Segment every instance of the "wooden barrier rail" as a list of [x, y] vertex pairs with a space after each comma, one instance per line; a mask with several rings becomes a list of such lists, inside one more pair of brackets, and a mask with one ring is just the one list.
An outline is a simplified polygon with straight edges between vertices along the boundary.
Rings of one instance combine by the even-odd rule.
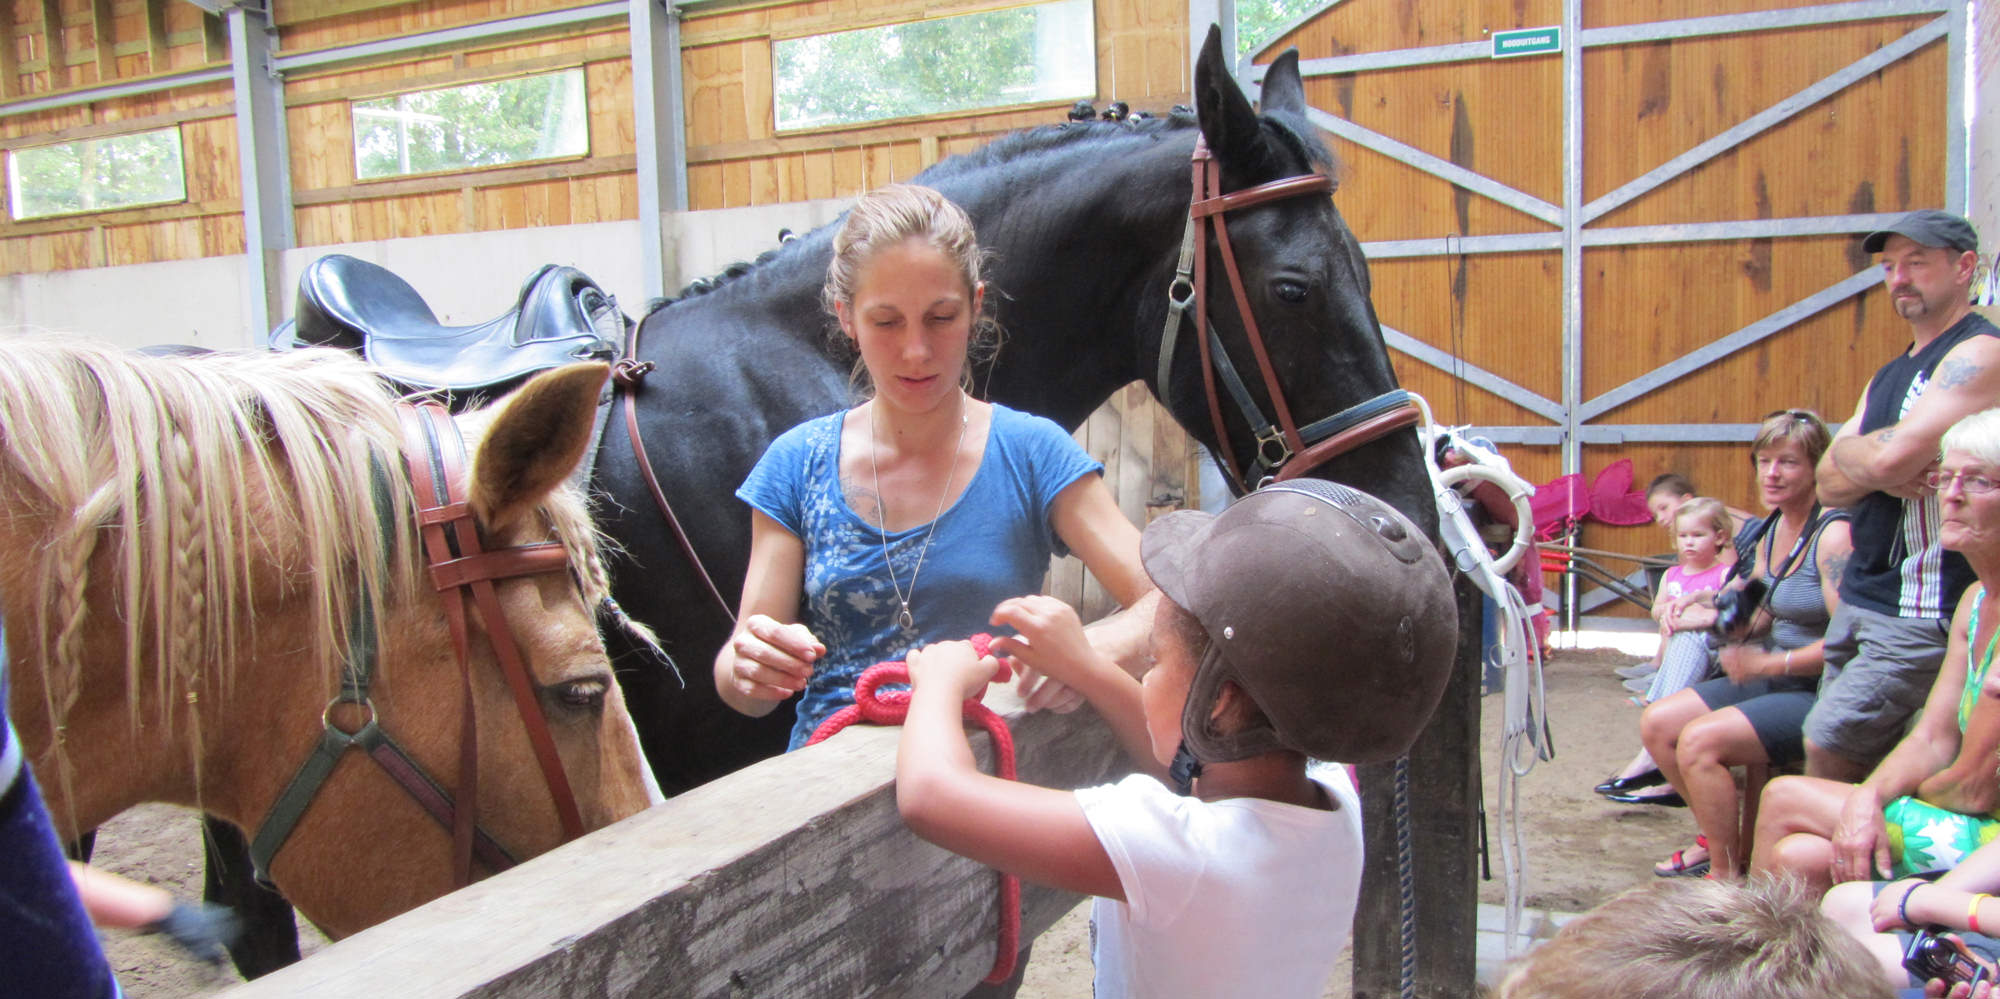
[[[446, 997], [636, 997], [959, 996], [986, 975], [994, 955], [996, 880], [993, 871], [914, 838], [896, 812], [893, 779], [898, 730], [855, 725], [814, 749], [770, 759], [323, 949], [300, 963], [225, 993], [230, 998], [351, 996]], [[1025, 714], [1010, 690], [994, 689], [987, 700], [1013, 726], [1022, 780], [1064, 788], [1098, 783], [1130, 769], [1107, 727], [1087, 708], [1070, 715]], [[1032, 940], [1080, 900], [1074, 894], [1023, 884], [1022, 940]], [[982, 765], [991, 773], [990, 740], [981, 732], [972, 741]]]

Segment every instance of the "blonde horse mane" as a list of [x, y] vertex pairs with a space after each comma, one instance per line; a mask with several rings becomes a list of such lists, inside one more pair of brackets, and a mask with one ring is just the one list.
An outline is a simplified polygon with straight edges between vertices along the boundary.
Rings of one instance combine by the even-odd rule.
[[[316, 662], [326, 663], [329, 692], [338, 682], [362, 600], [378, 630], [387, 609], [422, 586], [391, 390], [366, 364], [346, 353], [319, 350], [148, 357], [67, 336], [9, 336], [0, 347], [0, 445], [15, 474], [15, 495], [0, 496], [7, 509], [36, 508], [53, 524], [30, 557], [51, 725], [56, 733], [82, 690], [84, 636], [94, 629], [122, 626], [132, 724], [141, 723], [138, 692], [150, 668], [166, 724], [175, 700], [196, 690], [203, 673], [225, 690], [240, 670], [235, 648], [255, 625], [253, 573], [274, 554], [285, 600], [306, 600], [313, 611], [304, 644]], [[543, 520], [570, 553], [589, 606], [599, 606], [610, 590], [583, 491], [570, 485], [543, 504]], [[115, 608], [90, 605], [92, 559], [111, 552]], [[469, 437], [483, 434], [488, 421], [476, 415], [462, 422]], [[387, 487], [387, 506], [378, 513], [377, 489]]]

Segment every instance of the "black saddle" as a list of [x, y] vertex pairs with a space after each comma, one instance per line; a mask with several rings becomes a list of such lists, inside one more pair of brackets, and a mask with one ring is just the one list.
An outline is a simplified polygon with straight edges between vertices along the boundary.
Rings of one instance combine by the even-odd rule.
[[410, 283], [376, 264], [334, 253], [309, 263], [300, 277], [295, 316], [272, 332], [269, 345], [279, 350], [310, 346], [334, 346], [360, 354], [394, 381], [418, 390], [436, 390], [458, 395], [502, 387], [543, 369], [586, 360], [616, 360], [627, 321], [611, 296], [576, 268], [549, 264], [536, 271], [522, 286], [513, 310], [494, 319], [470, 326], [443, 326]]

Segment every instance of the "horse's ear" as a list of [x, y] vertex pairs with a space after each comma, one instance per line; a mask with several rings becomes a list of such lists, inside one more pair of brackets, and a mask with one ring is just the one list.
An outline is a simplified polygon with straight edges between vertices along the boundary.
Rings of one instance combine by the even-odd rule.
[[1211, 154], [1224, 164], [1253, 157], [1260, 140], [1258, 115], [1229, 72], [1227, 60], [1223, 52], [1220, 29], [1212, 25], [1197, 61], [1195, 73], [1195, 97], [1198, 123]]
[[497, 404], [501, 407], [479, 444], [473, 465], [470, 504], [475, 517], [489, 529], [503, 529], [536, 507], [574, 471], [592, 442], [592, 430], [598, 397], [610, 369], [604, 362], [569, 365], [539, 374]]
[[1298, 64], [1298, 52], [1296, 48], [1289, 48], [1276, 59], [1267, 69], [1262, 86], [1260, 104], [1264, 112], [1281, 111], [1302, 115], [1306, 114], [1306, 100]]

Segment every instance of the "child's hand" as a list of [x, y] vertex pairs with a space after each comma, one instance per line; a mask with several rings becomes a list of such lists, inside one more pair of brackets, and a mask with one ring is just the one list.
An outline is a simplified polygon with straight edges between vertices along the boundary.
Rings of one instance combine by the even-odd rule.
[[993, 653], [1010, 657], [1017, 665], [1073, 686], [1069, 679], [1098, 655], [1087, 639], [1076, 611], [1058, 598], [1042, 595], [1029, 595], [1005, 600], [997, 606], [990, 620], [992, 625], [1012, 627], [1019, 634], [994, 639]]
[[1005, 668], [995, 656], [979, 657], [969, 641], [953, 641], [929, 645], [909, 654], [906, 659], [914, 689], [926, 689], [936, 685], [955, 691], [959, 700], [980, 699], [989, 683], [1005, 678]]

